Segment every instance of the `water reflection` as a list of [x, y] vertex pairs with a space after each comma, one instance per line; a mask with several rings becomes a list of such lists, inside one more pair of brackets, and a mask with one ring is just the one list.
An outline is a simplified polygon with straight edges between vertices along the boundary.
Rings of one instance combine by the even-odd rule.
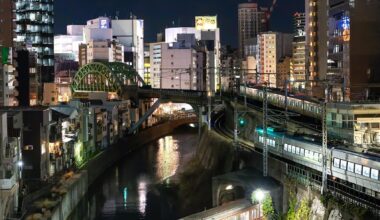
[[163, 219], [168, 220], [177, 218], [178, 213], [173, 204], [172, 198], [164, 194], [158, 183], [165, 183], [165, 188], [169, 190], [173, 190], [169, 184], [171, 177], [183, 169], [183, 165], [194, 153], [197, 142], [197, 130], [189, 127], [172, 135], [160, 139], [139, 151], [135, 152], [124, 159], [111, 168], [102, 176], [97, 181], [94, 185], [90, 187], [87, 198], [78, 206], [77, 210], [70, 219], [153, 219], [158, 220]]
[[156, 161], [157, 165], [157, 177], [160, 182], [167, 179], [172, 176], [175, 175], [179, 165], [179, 161], [178, 142], [177, 140], [174, 140], [172, 136], [168, 136], [160, 139], [159, 142], [157, 157]]

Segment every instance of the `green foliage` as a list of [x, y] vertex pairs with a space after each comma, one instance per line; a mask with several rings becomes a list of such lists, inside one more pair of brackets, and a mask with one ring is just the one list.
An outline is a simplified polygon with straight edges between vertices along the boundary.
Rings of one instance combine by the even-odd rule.
[[300, 220], [309, 219], [309, 215], [311, 211], [311, 205], [308, 199], [307, 198], [303, 198], [298, 209], [297, 210], [295, 214], [295, 218], [296, 220]]
[[263, 212], [264, 216], [268, 218], [269, 219], [273, 219], [270, 217], [274, 216], [275, 212], [273, 205], [272, 197], [268, 194], [267, 194], [264, 199], [262, 205]]
[[286, 218], [286, 220], [296, 220], [296, 210], [297, 200], [296, 196], [294, 192], [290, 191], [289, 194], [289, 207], [288, 212]]

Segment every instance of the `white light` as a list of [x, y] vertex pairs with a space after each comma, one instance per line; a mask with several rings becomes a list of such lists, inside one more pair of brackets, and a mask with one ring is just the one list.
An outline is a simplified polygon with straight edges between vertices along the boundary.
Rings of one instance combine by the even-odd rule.
[[194, 123], [189, 124], [190, 127], [195, 128], [196, 127]]
[[228, 185], [228, 187], [227, 185], [225, 189], [228, 190], [232, 190], [233, 189], [233, 185]]
[[265, 196], [264, 192], [261, 190], [259, 189], [255, 191], [255, 196], [256, 200], [257, 200], [261, 203]]
[[18, 161], [17, 164], [20, 168], [21, 167], [23, 166], [23, 161]]

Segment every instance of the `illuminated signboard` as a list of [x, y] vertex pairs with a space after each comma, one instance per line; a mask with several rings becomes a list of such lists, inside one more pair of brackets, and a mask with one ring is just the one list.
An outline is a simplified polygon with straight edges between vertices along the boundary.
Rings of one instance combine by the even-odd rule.
[[109, 27], [109, 23], [107, 19], [101, 19], [99, 25], [101, 30], [102, 29], [108, 29]]
[[346, 41], [350, 41], [350, 18], [346, 16], [344, 16], [341, 21], [340, 24], [342, 25], [340, 25], [343, 30], [342, 37], [343, 35], [343, 41], [348, 42]]
[[213, 30], [217, 29], [217, 16], [198, 16], [196, 17], [195, 18], [195, 26], [197, 30]]

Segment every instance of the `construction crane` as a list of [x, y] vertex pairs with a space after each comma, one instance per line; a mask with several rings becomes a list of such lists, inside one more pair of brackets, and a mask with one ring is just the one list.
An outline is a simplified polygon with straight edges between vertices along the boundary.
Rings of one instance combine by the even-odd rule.
[[278, 0], [273, 0], [271, 7], [270, 6], [269, 11], [267, 15], [267, 16], [268, 21], [270, 19], [272, 14], [274, 10], [275, 5], [276, 7], [277, 1]]

